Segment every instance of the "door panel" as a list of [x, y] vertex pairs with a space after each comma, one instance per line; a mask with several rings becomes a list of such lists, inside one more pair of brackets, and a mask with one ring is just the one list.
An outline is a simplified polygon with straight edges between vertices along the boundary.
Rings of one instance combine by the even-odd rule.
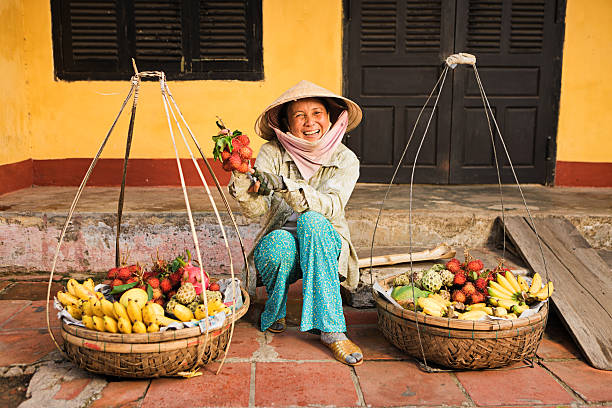
[[[552, 158], [549, 153], [556, 137], [565, 0], [345, 0], [348, 46], [345, 61], [345, 93], [362, 107], [365, 115], [362, 124], [344, 141], [362, 160], [360, 182], [389, 182], [409, 138], [419, 112], [444, 67], [444, 59], [455, 51], [476, 54], [478, 71], [520, 182], [548, 183], [552, 181]], [[415, 183], [497, 183], [494, 150], [502, 169], [503, 182], [514, 182], [502, 143], [497, 136], [494, 149], [473, 69], [467, 66], [459, 66], [449, 73], [435, 113], [419, 152], [415, 175]], [[410, 181], [412, 165], [431, 112], [432, 100], [422, 116], [395, 181], [402, 184]]]
[[[357, 154], [361, 161], [360, 182], [389, 182], [414, 125], [414, 121], [441, 72], [443, 56], [452, 52], [454, 24], [454, 3], [440, 0], [357, 0], [350, 1], [348, 15], [349, 20], [347, 37], [350, 42], [346, 67], [348, 77], [347, 94], [361, 106], [364, 112], [363, 123], [350, 134], [346, 141], [347, 146]], [[451, 92], [445, 92], [439, 100], [440, 111], [435, 114], [419, 156], [414, 179], [421, 183], [448, 183], [448, 159], [450, 143]], [[424, 129], [427, 122], [429, 110], [422, 117], [401, 170], [396, 177], [396, 183], [410, 182], [410, 169]], [[453, 83], [448, 76], [447, 89]]]
[[[556, 21], [556, 2], [543, 0], [457, 0], [455, 40], [455, 49], [476, 55], [479, 74], [518, 177], [520, 183], [545, 183], [550, 172], [547, 155], [547, 145], [555, 136], [558, 111], [557, 105], [559, 88], [558, 77], [554, 69], [560, 69], [560, 60], [562, 40], [562, 24]], [[461, 131], [452, 133], [450, 152], [450, 183], [497, 183], [497, 178], [493, 149], [472, 148], [477, 137], [478, 143], [491, 143], [481, 99], [472, 67], [462, 66], [455, 69], [453, 85], [452, 119], [455, 128], [459, 122]], [[514, 182], [502, 144], [496, 134], [496, 149], [502, 169], [502, 183]]]

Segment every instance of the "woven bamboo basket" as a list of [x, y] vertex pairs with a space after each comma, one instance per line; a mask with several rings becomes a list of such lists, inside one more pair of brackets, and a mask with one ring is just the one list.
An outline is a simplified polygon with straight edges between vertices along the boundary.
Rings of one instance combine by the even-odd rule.
[[[548, 315], [548, 302], [543, 306], [537, 314], [529, 317], [510, 320], [497, 320], [475, 321], [453, 319], [430, 316], [420, 312], [415, 313], [392, 304], [374, 290], [374, 299], [377, 307], [379, 328], [387, 339], [394, 345], [409, 355], [422, 360], [421, 342], [426, 361], [455, 369], [480, 369], [504, 367], [513, 363], [533, 358], [543, 335]], [[378, 282], [384, 288], [389, 288], [394, 278], [393, 276]], [[418, 318], [418, 333], [416, 324]]]
[[172, 376], [206, 364], [222, 355], [228, 345], [232, 320], [236, 321], [242, 317], [248, 309], [250, 301], [248, 293], [242, 288], [244, 304], [234, 315], [229, 317], [222, 328], [203, 334], [198, 327], [161, 332], [137, 334], [128, 334], [100, 332], [62, 323], [61, 332], [64, 342], [64, 350], [69, 358], [78, 366], [94, 373], [121, 377], [146, 378]]

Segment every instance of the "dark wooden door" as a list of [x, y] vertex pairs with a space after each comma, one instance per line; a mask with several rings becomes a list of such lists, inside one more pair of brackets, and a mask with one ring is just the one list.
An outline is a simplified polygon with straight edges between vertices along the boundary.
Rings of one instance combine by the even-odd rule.
[[[385, 1], [367, 0], [345, 2], [345, 13], [349, 20], [347, 36], [349, 40], [348, 57], [346, 61], [347, 85], [346, 93], [362, 107], [365, 116], [361, 126], [351, 133], [346, 143], [361, 159], [361, 182], [388, 182], [401, 156], [419, 112], [443, 68], [440, 63], [443, 55], [451, 54], [453, 49], [455, 2], [436, 0], [389, 0]], [[448, 179], [451, 115], [451, 92], [446, 92], [440, 98], [439, 109], [435, 114], [420, 152], [414, 179], [424, 183], [447, 183]], [[403, 165], [396, 178], [396, 182], [405, 183], [410, 181], [412, 164], [427, 120], [421, 121], [422, 125], [417, 129]], [[446, 87], [452, 89], [452, 76], [447, 76]], [[432, 112], [430, 108], [423, 113], [424, 119]]]
[[[345, 5], [346, 28], [345, 93], [364, 109], [364, 122], [345, 142], [362, 159], [360, 182], [389, 182], [420, 110], [443, 68], [443, 59], [456, 51], [476, 54], [479, 73], [521, 183], [551, 183], [554, 145], [557, 125], [565, 1], [529, 0], [346, 0]], [[456, 184], [497, 182], [497, 173], [486, 119], [472, 68], [460, 66], [449, 73], [433, 120], [419, 154], [414, 181], [420, 183]], [[426, 110], [395, 181], [402, 184], [410, 181], [412, 165], [430, 110]], [[497, 139], [496, 148], [502, 171], [502, 182], [513, 182], [503, 148]]]

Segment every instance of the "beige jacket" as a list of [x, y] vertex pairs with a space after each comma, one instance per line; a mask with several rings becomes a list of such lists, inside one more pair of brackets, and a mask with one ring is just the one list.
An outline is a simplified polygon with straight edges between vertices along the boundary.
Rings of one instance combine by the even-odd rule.
[[[307, 182], [303, 179], [297, 167], [290, 156], [275, 138], [262, 146], [256, 159], [255, 166], [257, 170], [282, 175], [288, 190], [281, 192], [276, 192], [269, 196], [246, 192], [252, 182], [246, 174], [234, 172], [229, 184], [229, 192], [238, 202], [245, 217], [252, 218], [266, 215], [262, 221], [262, 228], [255, 240], [254, 248], [263, 236], [273, 230], [281, 228], [293, 212], [301, 213], [309, 210], [318, 212], [327, 218], [342, 238], [342, 247], [339, 259], [339, 274], [346, 279], [341, 283], [352, 290], [359, 283], [359, 272], [356, 251], [350, 240], [350, 233], [345, 216], [345, 207], [359, 176], [359, 162], [355, 154], [344, 145], [340, 144], [328, 162], [323, 165]], [[256, 283], [253, 250], [251, 250], [248, 259], [251, 275], [247, 286], [249, 293], [253, 293]]]

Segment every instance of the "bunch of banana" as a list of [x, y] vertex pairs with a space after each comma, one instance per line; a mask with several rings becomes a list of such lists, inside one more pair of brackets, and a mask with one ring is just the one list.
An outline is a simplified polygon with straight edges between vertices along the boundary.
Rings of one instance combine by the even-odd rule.
[[462, 313], [460, 313], [458, 317], [459, 320], [479, 320], [486, 316], [488, 314], [485, 310], [478, 308]]
[[465, 310], [468, 311], [482, 310], [483, 311], [488, 315], [492, 315], [495, 313], [494, 312], [493, 308], [489, 306], [488, 307], [486, 303], [478, 303], [466, 306]]
[[539, 273], [536, 272], [532, 278], [532, 282], [529, 288], [526, 292], [527, 293], [526, 302], [529, 304], [535, 303], [539, 301], [543, 301], [550, 297], [554, 290], [554, 286], [551, 280], [545, 285], [543, 285], [542, 279]]
[[438, 294], [431, 294], [427, 297], [419, 297], [417, 301], [418, 306], [422, 309], [423, 313], [433, 316], [438, 317], [442, 317], [446, 315], [453, 318], [455, 314], [450, 302]]

